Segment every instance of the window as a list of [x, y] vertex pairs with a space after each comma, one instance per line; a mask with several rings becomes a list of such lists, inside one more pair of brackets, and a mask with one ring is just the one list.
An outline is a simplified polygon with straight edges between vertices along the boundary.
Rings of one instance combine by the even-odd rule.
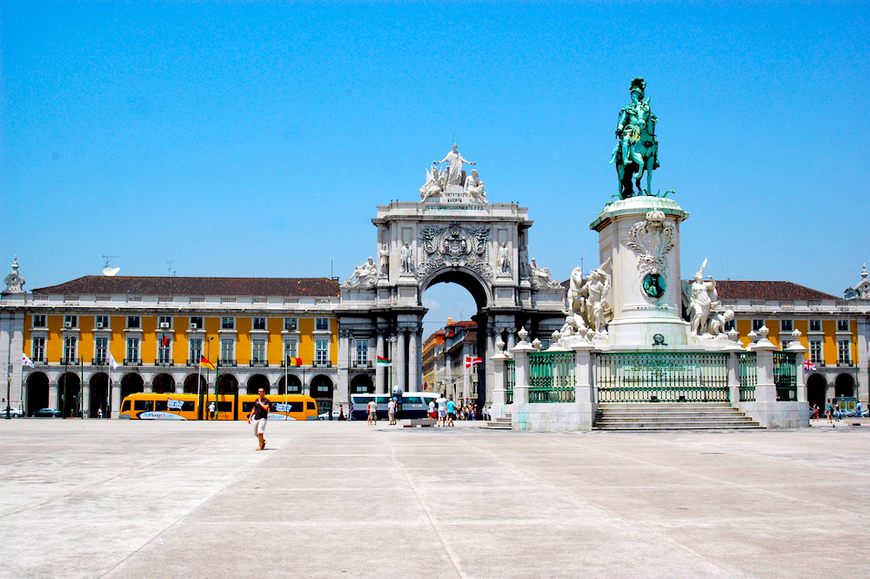
[[38, 328], [42, 328], [46, 327], [46, 315], [33, 315], [33, 327]]
[[329, 331], [329, 318], [316, 318], [315, 323], [315, 331]]
[[127, 316], [127, 329], [138, 329], [141, 327], [141, 323], [140, 316]]
[[160, 335], [157, 337], [158, 343], [158, 350], [157, 363], [163, 365], [168, 365], [172, 363], [171, 350], [171, 337], [164, 335]]
[[136, 338], [127, 338], [125, 364], [140, 364], [140, 340], [137, 336]]
[[359, 366], [364, 367], [368, 365], [368, 353], [369, 345], [368, 340], [356, 340], [356, 365]]
[[108, 342], [108, 338], [104, 337], [95, 338], [95, 346], [93, 364], [96, 365], [105, 365], [107, 361]]
[[793, 320], [781, 320], [781, 331], [784, 332], [792, 332], [794, 329], [793, 324]]
[[810, 359], [813, 364], [818, 364], [820, 365], [824, 363], [822, 355], [822, 342], [819, 340], [811, 340], [810, 343]]
[[198, 365], [203, 355], [202, 350], [203, 342], [202, 338], [191, 338], [189, 341], [189, 356], [190, 364]]
[[297, 344], [296, 340], [284, 340], [284, 357], [285, 363], [288, 358], [295, 358], [298, 356], [297, 351]]
[[820, 332], [822, 331], [821, 326], [821, 321], [819, 320], [810, 320], [809, 325], [809, 331], [812, 332]]
[[32, 360], [35, 362], [45, 362], [45, 337], [34, 337], [32, 341]]
[[109, 321], [109, 316], [99, 315], [95, 317], [95, 329], [109, 329], [110, 326]]
[[204, 326], [203, 322], [203, 318], [198, 316], [191, 316], [190, 319], [190, 328], [193, 329], [201, 330]]
[[726, 321], [724, 328], [725, 333], [726, 332], [730, 332], [732, 330], [736, 330], [736, 320], [733, 319], [731, 320]]
[[764, 320], [760, 320], [754, 319], [752, 321], [752, 330], [756, 332], [760, 330], [764, 325]]
[[221, 329], [226, 330], [235, 330], [235, 321], [233, 317], [221, 317]]
[[74, 328], [78, 327], [77, 319], [77, 315], [64, 315], [64, 328]]
[[315, 343], [315, 364], [319, 366], [326, 366], [328, 363], [328, 346], [329, 342], [326, 340], [317, 340]]
[[[220, 362], [224, 365], [235, 365], [234, 352], [234, 347], [235, 343], [233, 339], [221, 339], [221, 353]], [[231, 320], [234, 318], [228, 318]]]
[[158, 329], [172, 329], [172, 317], [168, 316], [160, 316], [158, 319]]
[[838, 364], [843, 365], [851, 365], [851, 342], [848, 340], [839, 340], [838, 343]]
[[266, 318], [258, 317], [253, 318], [252, 326], [253, 330], [267, 330], [266, 323]]
[[846, 332], [850, 331], [850, 321], [848, 320], [838, 320], [837, 323], [837, 332], [842, 332], [840, 331]]
[[70, 364], [77, 363], [77, 338], [74, 336], [68, 336], [64, 338], [64, 364]]
[[251, 361], [253, 365], [265, 365], [267, 361], [266, 358], [266, 341], [263, 339], [254, 339], [252, 342], [252, 357]]
[[284, 318], [284, 331], [296, 331], [298, 327], [298, 318]]

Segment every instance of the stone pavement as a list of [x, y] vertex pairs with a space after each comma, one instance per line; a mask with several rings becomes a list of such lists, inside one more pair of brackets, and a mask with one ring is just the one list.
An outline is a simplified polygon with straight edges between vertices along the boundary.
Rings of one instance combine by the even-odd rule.
[[850, 427], [847, 419], [831, 429], [821, 421], [801, 431], [634, 433], [531, 433], [483, 431], [464, 423], [453, 429], [411, 429], [359, 423], [269, 423], [267, 452], [254, 452], [255, 439], [247, 423], [162, 422], [26, 419], [0, 422], [0, 577], [225, 578], [254, 577], [487, 577], [510, 578], [573, 577], [767, 577], [870, 576], [870, 426]]

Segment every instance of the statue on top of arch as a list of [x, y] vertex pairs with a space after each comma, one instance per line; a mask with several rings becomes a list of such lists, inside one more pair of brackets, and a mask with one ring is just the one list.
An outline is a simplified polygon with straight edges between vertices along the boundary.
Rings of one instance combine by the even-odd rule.
[[[471, 198], [471, 202], [483, 203], [487, 202], [484, 184], [476, 170], [472, 170], [470, 177], [463, 168], [463, 164], [476, 165], [476, 163], [465, 159], [458, 151], [458, 145], [454, 143], [450, 152], [440, 161], [433, 161], [433, 168], [426, 170], [426, 182], [419, 190], [422, 203], [434, 196], [439, 196], [445, 193], [464, 194]], [[447, 167], [438, 168], [441, 163], [447, 163]]]

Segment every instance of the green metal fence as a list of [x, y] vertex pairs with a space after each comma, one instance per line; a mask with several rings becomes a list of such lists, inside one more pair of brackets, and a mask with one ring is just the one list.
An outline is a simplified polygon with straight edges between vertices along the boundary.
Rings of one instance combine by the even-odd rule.
[[797, 401], [797, 376], [796, 355], [792, 352], [773, 352], [773, 366], [774, 384], [776, 385], [777, 401]]
[[513, 397], [514, 387], [516, 380], [516, 375], [515, 360], [510, 359], [505, 362], [506, 381], [505, 390], [505, 404], [513, 404]]
[[738, 371], [739, 381], [739, 402], [754, 402], [756, 398], [757, 372], [757, 357], [755, 352], [744, 352], [739, 355], [739, 367]]
[[727, 353], [662, 352], [603, 353], [598, 356], [597, 369], [598, 403], [628, 402], [633, 403], [666, 402], [729, 402]]
[[575, 352], [544, 351], [529, 354], [529, 371], [530, 375], [529, 398], [529, 403], [570, 403], [575, 401]]

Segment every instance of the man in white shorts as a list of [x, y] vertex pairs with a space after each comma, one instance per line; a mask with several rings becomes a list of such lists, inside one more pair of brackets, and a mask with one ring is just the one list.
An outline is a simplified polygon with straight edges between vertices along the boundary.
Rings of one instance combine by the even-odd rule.
[[264, 434], [270, 406], [270, 401], [265, 398], [265, 390], [261, 387], [258, 391], [259, 398], [254, 403], [251, 413], [248, 418], [248, 423], [254, 425], [254, 432], [258, 439], [259, 443], [257, 450], [259, 451], [264, 450], [266, 442], [264, 438]]
[[438, 409], [438, 426], [442, 427], [446, 425], [447, 413], [447, 403], [448, 401], [442, 392], [436, 401]]

